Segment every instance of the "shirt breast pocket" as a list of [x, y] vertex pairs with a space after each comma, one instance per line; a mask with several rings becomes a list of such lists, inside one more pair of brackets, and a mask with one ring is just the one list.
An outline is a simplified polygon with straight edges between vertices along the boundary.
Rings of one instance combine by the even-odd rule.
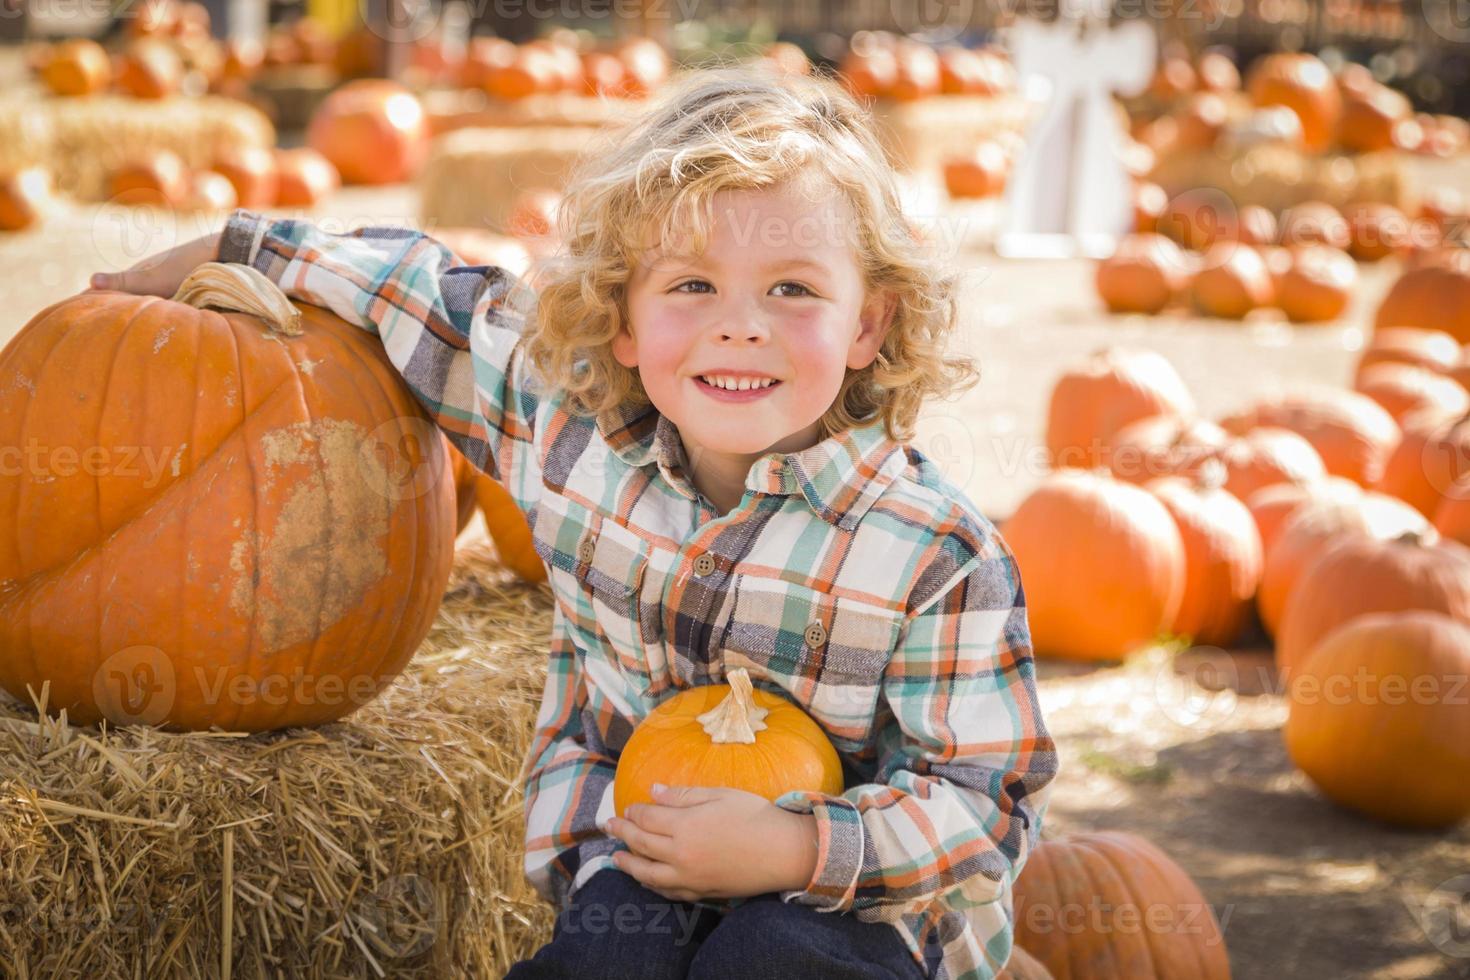
[[558, 531], [538, 520], [536, 548], [547, 562], [551, 583], [570, 619], [588, 640], [588, 656], [602, 653], [639, 695], [647, 695], [652, 687], [661, 687], [664, 673], [662, 646], [657, 635], [659, 619], [656, 609], [648, 608], [641, 599], [652, 543], [600, 512], [587, 511]]
[[782, 688], [821, 725], [838, 750], [855, 753], [869, 747], [879, 722], [881, 685], [902, 625], [902, 613], [854, 598], [840, 597], [786, 581], [745, 577], [738, 583], [732, 613], [722, 637], [726, 673], [740, 666]]

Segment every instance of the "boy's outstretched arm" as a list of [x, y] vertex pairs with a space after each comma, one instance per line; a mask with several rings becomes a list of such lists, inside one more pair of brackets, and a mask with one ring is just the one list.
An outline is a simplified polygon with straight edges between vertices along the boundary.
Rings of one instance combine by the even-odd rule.
[[306, 220], [273, 220], [246, 210], [235, 211], [221, 233], [189, 242], [122, 273], [93, 277], [92, 286], [168, 296], [197, 264], [211, 260], [249, 264], [266, 275], [291, 297], [327, 308], [348, 322], [379, 335], [388, 358], [438, 426], [471, 462], [503, 483], [524, 510], [534, 505], [540, 483], [532, 449], [540, 397], [530, 382], [522, 344], [523, 316], [511, 307], [512, 291], [521, 283], [511, 272], [494, 266], [455, 266], [453, 252], [423, 232], [391, 227], [365, 227], [343, 234], [327, 233]]

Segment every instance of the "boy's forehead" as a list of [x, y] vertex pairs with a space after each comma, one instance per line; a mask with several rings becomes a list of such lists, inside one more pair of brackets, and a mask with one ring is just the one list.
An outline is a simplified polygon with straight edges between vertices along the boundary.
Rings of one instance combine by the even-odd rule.
[[723, 256], [759, 259], [763, 263], [805, 259], [827, 265], [853, 257], [855, 227], [849, 202], [838, 192], [810, 195], [797, 188], [785, 185], [772, 188], [725, 190], [712, 195], [705, 215], [703, 251], [689, 222], [674, 216], [662, 227], [645, 228], [636, 266], [651, 268], [715, 260]]

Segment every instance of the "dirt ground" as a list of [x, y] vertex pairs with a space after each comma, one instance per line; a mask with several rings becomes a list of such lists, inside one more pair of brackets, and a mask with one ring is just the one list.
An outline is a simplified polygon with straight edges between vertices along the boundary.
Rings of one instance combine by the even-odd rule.
[[[1470, 905], [1452, 879], [1470, 871], [1470, 825], [1442, 834], [1402, 833], [1372, 824], [1325, 802], [1288, 762], [1278, 732], [1285, 713], [1262, 642], [1255, 651], [1185, 653], [1176, 659], [1163, 649], [1108, 670], [1044, 663], [1041, 687], [1045, 717], [1061, 745], [1063, 765], [1047, 823], [1048, 834], [1085, 829], [1126, 829], [1153, 840], [1194, 875], [1224, 925], [1235, 976], [1242, 978], [1470, 978]], [[961, 346], [980, 359], [985, 381], [961, 399], [931, 409], [915, 441], [991, 515], [1007, 515], [1041, 475], [1032, 451], [1041, 444], [1045, 400], [1059, 369], [1109, 342], [1148, 345], [1168, 355], [1189, 383], [1206, 415], [1217, 416], [1277, 387], [1307, 381], [1345, 383], [1372, 310], [1393, 276], [1390, 268], [1369, 269], [1350, 314], [1338, 325], [1294, 329], [1270, 318], [1244, 325], [1185, 318], [1111, 318], [1102, 314], [1094, 298], [1088, 261], [1014, 262], [968, 247], [954, 257], [966, 275]], [[71, 206], [35, 232], [0, 237], [0, 345], [46, 305], [79, 291], [95, 268], [119, 268], [218, 224]], [[345, 227], [369, 222], [414, 223], [414, 194], [407, 188], [345, 192], [314, 217]], [[983, 225], [984, 210], [968, 215]]]

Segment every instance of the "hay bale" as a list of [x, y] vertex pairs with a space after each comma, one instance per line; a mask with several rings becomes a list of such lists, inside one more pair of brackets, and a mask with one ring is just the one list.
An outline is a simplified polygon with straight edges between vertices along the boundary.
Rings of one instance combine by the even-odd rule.
[[589, 127], [523, 127], [519, 128], [478, 128], [458, 130], [438, 138], [432, 144], [429, 159], [419, 177], [421, 221], [425, 226], [479, 227], [502, 233], [507, 230], [507, 221], [518, 194], [532, 188], [561, 189], [575, 161], [590, 147], [599, 132]]
[[1407, 178], [1403, 153], [1391, 152], [1354, 155], [1337, 154], [1309, 155], [1283, 145], [1264, 143], [1237, 152], [1211, 151], [1172, 154], [1161, 159], [1152, 177], [1171, 196], [1201, 187], [1223, 190], [1238, 206], [1256, 204], [1278, 213], [1301, 202], [1321, 200], [1340, 208], [1357, 201], [1379, 201], [1412, 211], [1417, 203]]
[[941, 95], [904, 102], [885, 99], [876, 100], [870, 108], [878, 135], [896, 168], [913, 172], [939, 170], [947, 157], [969, 153], [983, 140], [1002, 132], [1022, 132], [1031, 120], [1035, 108], [1016, 95], [991, 96]]
[[104, 199], [107, 174], [131, 158], [149, 149], [169, 149], [179, 154], [190, 168], [209, 167], [216, 157], [232, 149], [247, 146], [273, 147], [276, 132], [261, 111], [236, 100], [217, 96], [177, 97], [161, 100], [141, 100], [123, 96], [101, 95], [88, 98], [43, 98], [35, 90], [24, 89], [0, 98], [0, 170], [40, 164], [51, 171], [56, 189], [85, 200]]
[[643, 101], [618, 98], [607, 98], [571, 93], [540, 94], [517, 100], [493, 99], [479, 89], [434, 89], [423, 92], [420, 97], [428, 116], [431, 133], [437, 135], [465, 128], [540, 126], [599, 128], [626, 122], [647, 106]]
[[517, 777], [530, 740], [544, 682], [552, 600], [545, 586], [521, 584], [495, 562], [488, 540], [461, 547], [436, 623], [405, 674], [382, 696], [340, 723], [261, 735], [171, 734], [140, 726], [100, 730], [68, 727], [11, 700], [0, 702], [0, 937], [0, 973], [7, 976], [186, 977], [498, 976], [549, 938], [553, 913], [523, 878], [522, 798]]

